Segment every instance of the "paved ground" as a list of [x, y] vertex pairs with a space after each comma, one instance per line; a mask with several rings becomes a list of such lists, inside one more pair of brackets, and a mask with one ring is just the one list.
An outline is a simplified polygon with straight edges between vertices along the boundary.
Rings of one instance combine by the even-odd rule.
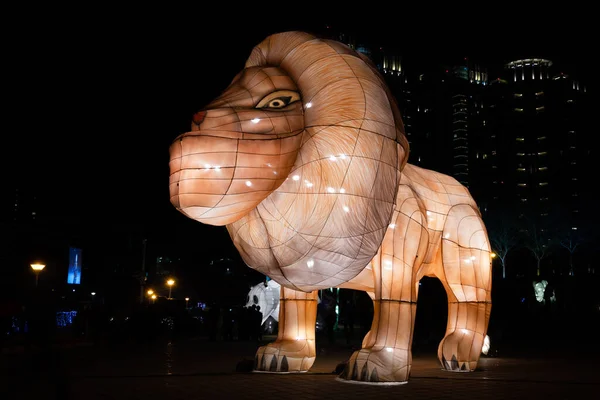
[[597, 353], [589, 354], [568, 351], [558, 352], [552, 351], [492, 358], [482, 357], [478, 371], [470, 373], [452, 373], [441, 370], [434, 352], [415, 353], [411, 379], [407, 384], [396, 386], [378, 386], [340, 382], [333, 372], [338, 364], [345, 361], [352, 352], [351, 346], [336, 345], [320, 348], [318, 358], [309, 373], [277, 375], [260, 373], [235, 372], [238, 362], [253, 359], [256, 344], [248, 342], [210, 342], [204, 339], [193, 340], [137, 345], [87, 346], [81, 345], [53, 352], [44, 357], [39, 353], [3, 352], [0, 365], [0, 399], [83, 399], [87, 400], [104, 399], [220, 399], [296, 398], [301, 399], [380, 399], [389, 398], [410, 399], [595, 399], [600, 398], [600, 382]]

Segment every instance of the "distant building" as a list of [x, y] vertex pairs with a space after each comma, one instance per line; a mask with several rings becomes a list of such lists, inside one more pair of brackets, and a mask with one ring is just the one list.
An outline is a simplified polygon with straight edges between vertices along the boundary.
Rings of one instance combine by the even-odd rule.
[[487, 195], [482, 197], [482, 202], [496, 208], [509, 208], [517, 217], [526, 218], [528, 222], [543, 230], [559, 228], [557, 221], [561, 223], [560, 229], [579, 230], [581, 216], [587, 207], [583, 194], [590, 186], [591, 150], [589, 116], [589, 99], [586, 88], [579, 81], [556, 69], [551, 60], [532, 58], [509, 62], [505, 66], [504, 75], [491, 83], [488, 97], [490, 103], [489, 116], [493, 129], [481, 150], [491, 162], [481, 165], [481, 171], [489, 177], [489, 181], [481, 184]]
[[39, 217], [39, 204], [38, 196], [35, 189], [24, 188], [20, 187], [13, 187], [8, 189], [6, 194], [2, 196], [0, 214], [0, 220], [11, 222], [21, 223], [36, 221]]

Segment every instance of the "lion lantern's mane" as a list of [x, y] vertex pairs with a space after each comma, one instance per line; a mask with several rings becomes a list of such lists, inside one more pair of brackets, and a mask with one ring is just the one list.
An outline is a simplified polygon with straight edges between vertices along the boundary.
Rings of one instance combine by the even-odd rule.
[[308, 291], [336, 286], [353, 278], [367, 265], [379, 249], [391, 217], [400, 179], [400, 172], [408, 159], [408, 145], [398, 107], [382, 77], [367, 58], [338, 42], [323, 39], [301, 32], [287, 32], [270, 36], [253, 49], [245, 67], [277, 67], [285, 71], [298, 86], [304, 111], [304, 127], [299, 152], [289, 177], [252, 210], [240, 219], [226, 226], [232, 239], [246, 264], [284, 285], [297, 290]]

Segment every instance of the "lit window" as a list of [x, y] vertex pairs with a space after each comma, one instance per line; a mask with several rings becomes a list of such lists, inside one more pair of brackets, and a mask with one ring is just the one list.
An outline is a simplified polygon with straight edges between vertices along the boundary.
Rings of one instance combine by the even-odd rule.
[[546, 139], [546, 136], [544, 136], [536, 138], [539, 140], [543, 140]]
[[526, 169], [524, 168], [517, 168], [517, 171], [526, 171]]
[[536, 111], [544, 111], [545, 109], [545, 107], [543, 106], [539, 106], [541, 107], [536, 107]]
[[544, 171], [548, 169], [547, 167], [539, 167], [538, 170], [540, 171]]
[[517, 186], [521, 187], [525, 187], [528, 185], [525, 183], [520, 183], [518, 184], [517, 185]]
[[567, 103], [571, 103], [575, 102], [571, 99], [567, 100]]
[[515, 108], [514, 110], [517, 112], [523, 112], [523, 109], [521, 108]]
[[515, 155], [520, 156], [525, 156], [525, 153], [518, 153]]
[[516, 138], [517, 141], [519, 141], [523, 142], [525, 139], [520, 137]]
[[576, 227], [572, 227], [572, 230], [576, 230], [579, 228]]
[[544, 151], [542, 152], [540, 152], [536, 153], [540, 156], [545, 155], [548, 153]]
[[546, 186], [549, 184], [546, 182], [541, 182], [540, 181], [539, 186]]
[[514, 97], [517, 97], [518, 98], [523, 96], [524, 95], [520, 93], [516, 93], [515, 92]]

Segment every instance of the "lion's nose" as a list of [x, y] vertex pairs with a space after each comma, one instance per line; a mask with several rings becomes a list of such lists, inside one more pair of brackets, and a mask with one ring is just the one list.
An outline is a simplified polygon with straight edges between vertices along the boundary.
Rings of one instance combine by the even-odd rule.
[[196, 113], [195, 113], [193, 117], [193, 121], [196, 125], [200, 125], [206, 116], [207, 112], [205, 111], [200, 111]]

